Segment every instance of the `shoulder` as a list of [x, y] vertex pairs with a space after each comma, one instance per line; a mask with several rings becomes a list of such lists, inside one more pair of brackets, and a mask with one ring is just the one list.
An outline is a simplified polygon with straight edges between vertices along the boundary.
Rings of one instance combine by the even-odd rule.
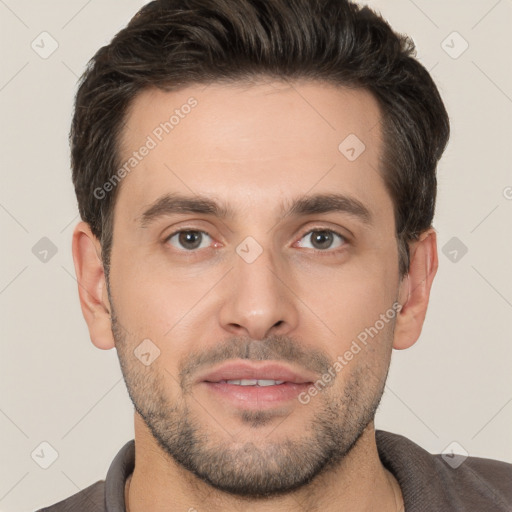
[[100, 480], [79, 492], [66, 499], [48, 507], [40, 509], [35, 512], [74, 512], [78, 511], [99, 512], [107, 512], [107, 502], [110, 510], [124, 510], [124, 489], [126, 480], [129, 475], [133, 471], [135, 462], [135, 447], [134, 440], [130, 440], [121, 448], [111, 463], [106, 476], [106, 480]]
[[439, 466], [443, 468], [442, 474], [456, 485], [463, 489], [467, 490], [472, 489], [480, 495], [489, 497], [497, 502], [508, 505], [512, 511], [512, 464], [497, 460], [475, 457], [470, 456], [464, 459], [459, 467], [455, 468], [450, 467], [444, 460], [446, 456], [440, 455], [433, 456]]
[[91, 512], [105, 512], [105, 480], [100, 480], [79, 492], [53, 505], [38, 510], [35, 512], [75, 512], [79, 510], [87, 510]]
[[483, 510], [504, 511], [512, 511], [512, 464], [492, 459], [443, 454], [431, 454], [412, 441], [402, 436], [383, 431], [376, 431], [377, 446], [382, 463], [394, 474], [400, 484], [406, 505], [409, 504], [411, 510], [437, 510], [456, 510], [479, 511]]

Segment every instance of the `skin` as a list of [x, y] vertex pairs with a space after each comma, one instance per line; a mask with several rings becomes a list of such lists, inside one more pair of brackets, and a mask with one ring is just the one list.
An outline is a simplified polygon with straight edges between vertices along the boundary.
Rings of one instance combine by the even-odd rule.
[[[317, 82], [262, 82], [255, 84], [193, 86], [174, 92], [147, 90], [138, 95], [131, 106], [121, 144], [123, 162], [172, 111], [194, 96], [198, 104], [121, 182], [114, 211], [114, 235], [108, 288], [101, 258], [101, 246], [86, 223], [78, 223], [73, 236], [73, 252], [82, 309], [94, 345], [102, 349], [117, 349], [128, 390], [135, 406], [136, 467], [125, 492], [130, 512], [171, 510], [246, 511], [308, 510], [399, 511], [402, 500], [397, 482], [378, 459], [373, 418], [387, 377], [392, 349], [407, 349], [418, 339], [425, 318], [431, 286], [438, 266], [435, 230], [431, 228], [410, 245], [411, 261], [409, 274], [400, 280], [393, 205], [380, 174], [379, 156], [382, 151], [379, 106], [371, 94], [363, 90], [348, 90]], [[247, 410], [242, 403], [227, 402], [195, 380], [201, 370], [213, 368], [215, 353], [225, 362], [250, 351], [250, 358], [277, 360], [299, 372], [321, 378], [323, 363], [333, 363], [348, 350], [358, 334], [371, 325], [397, 301], [403, 308], [307, 405], [293, 399], [269, 411]], [[141, 228], [141, 215], [163, 193], [203, 195], [226, 203], [236, 212], [233, 218], [221, 219], [208, 214], [183, 213], [162, 216]], [[335, 191], [355, 198], [367, 207], [373, 220], [371, 226], [344, 211], [283, 218], [280, 207], [301, 196]], [[283, 473], [298, 477], [311, 460], [322, 466], [307, 482], [298, 482], [294, 489], [263, 497], [230, 493], [222, 488], [222, 469], [232, 471], [253, 484]], [[185, 437], [175, 438], [180, 418], [195, 428], [194, 444], [208, 473], [198, 476], [168, 452], [183, 446]], [[349, 161], [337, 148], [349, 134], [356, 134], [367, 148], [355, 161]], [[186, 250], [172, 234], [183, 228], [208, 233], [197, 250]], [[159, 357], [146, 367], [132, 352], [146, 338], [161, 350]], [[235, 250], [248, 235], [257, 241], [263, 252], [249, 264]], [[313, 229], [332, 229], [346, 238], [335, 237], [324, 248], [314, 245]], [[211, 471], [211, 463], [224, 453], [224, 466]], [[329, 447], [333, 450], [330, 464], [320, 457]], [[329, 440], [329, 425], [335, 432], [336, 444]], [[198, 356], [206, 362], [197, 367]]]

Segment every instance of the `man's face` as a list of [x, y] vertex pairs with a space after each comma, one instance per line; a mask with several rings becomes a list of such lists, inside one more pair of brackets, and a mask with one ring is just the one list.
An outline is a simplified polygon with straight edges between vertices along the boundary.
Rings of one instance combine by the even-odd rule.
[[[382, 151], [379, 108], [373, 96], [362, 90], [347, 90], [319, 83], [263, 84], [254, 86], [227, 85], [193, 86], [177, 92], [146, 91], [135, 98], [124, 129], [121, 153], [123, 163], [138, 152], [121, 184], [115, 209], [110, 284], [113, 329], [123, 373], [136, 410], [162, 449], [179, 463], [217, 488], [244, 495], [276, 494], [301, 486], [324, 469], [339, 463], [371, 423], [383, 391], [393, 340], [393, 308], [399, 288], [398, 257], [392, 203], [380, 174], [379, 156]], [[175, 210], [169, 197], [178, 195], [214, 201], [229, 210], [222, 218], [211, 211]], [[288, 209], [296, 201], [330, 193], [347, 197], [338, 210]], [[171, 129], [161, 127], [175, 113]], [[308, 390], [320, 379], [316, 394]]]

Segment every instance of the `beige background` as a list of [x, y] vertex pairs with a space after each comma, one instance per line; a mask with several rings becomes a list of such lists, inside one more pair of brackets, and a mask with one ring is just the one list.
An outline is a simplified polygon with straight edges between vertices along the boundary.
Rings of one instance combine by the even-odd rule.
[[[1, 435], [0, 511], [28, 511], [63, 499], [104, 477], [112, 459], [122, 445], [133, 437], [132, 410], [114, 351], [99, 351], [91, 343], [80, 311], [70, 249], [71, 232], [78, 219], [69, 170], [67, 137], [76, 82], [91, 55], [123, 26], [145, 1], [121, 0], [0, 0], [2, 63], [0, 81], [2, 129], [0, 212], [2, 247], [0, 271], [1, 347], [0, 431]], [[423, 333], [418, 343], [409, 350], [394, 353], [388, 384], [376, 421], [377, 427], [403, 434], [430, 451], [441, 452], [454, 441], [472, 456], [492, 457], [512, 462], [512, 321], [512, 127], [512, 78], [510, 54], [512, 47], [512, 0], [376, 0], [366, 2], [381, 11], [397, 30], [410, 34], [418, 45], [418, 56], [437, 81], [452, 119], [452, 139], [439, 170], [439, 195], [435, 226], [438, 231], [440, 264]], [[46, 440], [59, 455], [49, 469], [42, 469], [30, 456]], [[43, 236], [51, 240], [58, 252], [43, 262], [32, 251]], [[455, 262], [442, 249], [454, 236], [467, 247], [467, 253]], [[45, 49], [51, 49], [50, 36], [38, 36], [45, 30], [58, 44], [57, 50], [44, 60], [30, 46], [45, 37]], [[470, 47], [455, 59], [466, 41]]]

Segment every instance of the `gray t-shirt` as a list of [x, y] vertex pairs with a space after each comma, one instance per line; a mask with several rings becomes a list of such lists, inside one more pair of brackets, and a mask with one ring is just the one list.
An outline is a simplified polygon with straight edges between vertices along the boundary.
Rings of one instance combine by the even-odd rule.
[[[444, 512], [453, 511], [476, 512], [512, 512], [512, 464], [484, 458], [468, 457], [456, 469], [440, 455], [432, 455], [416, 444], [402, 436], [384, 431], [376, 430], [376, 439], [379, 455], [383, 464], [395, 477], [400, 485], [405, 505], [405, 512]], [[37, 512], [125, 512], [124, 489], [126, 480], [133, 471], [135, 462], [135, 445], [133, 439], [123, 446], [112, 462], [105, 480], [98, 481], [80, 492], [52, 506], [38, 510]]]

